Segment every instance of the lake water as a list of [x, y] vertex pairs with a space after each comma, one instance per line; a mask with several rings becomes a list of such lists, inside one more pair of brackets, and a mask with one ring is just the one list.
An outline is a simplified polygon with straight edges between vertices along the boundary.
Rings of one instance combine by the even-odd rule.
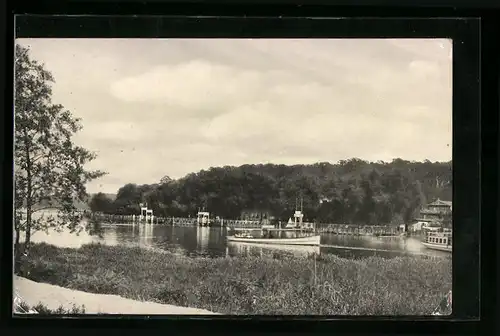
[[[227, 229], [215, 227], [177, 227], [158, 225], [103, 225], [102, 237], [92, 236], [82, 232], [79, 236], [67, 232], [46, 234], [42, 232], [38, 232], [33, 235], [33, 242], [44, 242], [63, 247], [76, 247], [93, 242], [99, 242], [111, 245], [123, 245], [151, 247], [172, 251], [194, 257], [199, 256], [218, 257], [227, 256], [250, 255], [256, 256], [269, 255], [276, 257], [284, 254], [305, 255], [312, 253], [321, 254], [335, 254], [343, 257], [358, 258], [376, 255], [390, 258], [407, 254], [451, 258], [451, 253], [426, 249], [417, 238], [396, 237], [342, 236], [331, 234], [321, 234], [321, 247], [291, 246], [279, 246], [226, 242]], [[293, 231], [281, 234], [294, 235]]]

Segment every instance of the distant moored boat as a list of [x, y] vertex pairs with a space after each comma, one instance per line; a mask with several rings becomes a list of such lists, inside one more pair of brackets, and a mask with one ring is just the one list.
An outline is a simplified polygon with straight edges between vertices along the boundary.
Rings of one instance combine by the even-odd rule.
[[427, 248], [442, 251], [448, 252], [452, 252], [452, 232], [428, 232], [426, 236], [425, 241], [421, 243]]

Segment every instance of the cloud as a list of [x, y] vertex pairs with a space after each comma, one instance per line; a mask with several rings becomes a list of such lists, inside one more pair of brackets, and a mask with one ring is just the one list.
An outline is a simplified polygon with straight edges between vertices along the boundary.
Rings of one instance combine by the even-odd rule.
[[222, 65], [213, 64], [203, 61], [193, 61], [172, 66], [167, 65], [156, 67], [145, 73], [134, 77], [125, 78], [116, 82], [111, 85], [111, 93], [117, 98], [125, 101], [163, 103], [189, 109], [211, 108], [234, 104], [240, 104], [251, 99], [259, 89], [258, 74], [248, 71], [236, 71], [232, 68]]
[[440, 75], [440, 71], [439, 67], [436, 62], [432, 62], [420, 60], [414, 60], [409, 64], [409, 68], [412, 74], [416, 79], [423, 80], [435, 80], [439, 79]]
[[449, 40], [415, 39], [395, 39], [361, 40], [357, 39], [285, 40], [172, 39], [168, 40], [34, 39], [22, 42], [32, 45], [33, 56], [45, 63], [55, 76], [54, 101], [62, 104], [83, 120], [84, 128], [75, 138], [78, 143], [98, 152], [98, 157], [89, 167], [107, 170], [111, 174], [90, 185], [92, 190], [112, 191], [127, 182], [154, 183], [164, 176], [181, 177], [188, 173], [213, 166], [268, 162], [292, 164], [325, 161], [333, 162], [355, 156], [371, 160], [389, 160], [393, 158], [447, 160], [451, 158], [452, 65], [450, 55], [453, 46]]
[[[452, 39], [425, 39], [422, 38], [418, 39], [388, 39], [387, 41], [393, 46], [406, 53], [408, 57], [434, 61], [448, 63], [450, 59], [450, 54], [453, 48], [452, 43]], [[397, 53], [397, 49], [393, 51]]]
[[[228, 113], [238, 113], [242, 109], [252, 109], [256, 111], [268, 108], [269, 104], [274, 104], [272, 113], [286, 114], [295, 112], [299, 109], [310, 108], [313, 103], [316, 111], [324, 105], [325, 97], [332, 95], [334, 87], [321, 84], [294, 73], [277, 70], [273, 71], [258, 71], [239, 68], [203, 61], [193, 61], [169, 66], [165, 65], [153, 68], [145, 74], [121, 79], [112, 84], [110, 90], [112, 95], [116, 98], [126, 102], [141, 102], [149, 104], [164, 104], [174, 111], [180, 108], [186, 113], [217, 115]], [[332, 104], [328, 102], [331, 109]]]

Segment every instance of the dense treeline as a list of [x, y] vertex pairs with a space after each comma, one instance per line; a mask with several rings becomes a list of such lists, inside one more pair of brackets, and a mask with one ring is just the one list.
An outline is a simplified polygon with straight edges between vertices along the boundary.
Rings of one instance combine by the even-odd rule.
[[452, 200], [452, 162], [413, 162], [397, 159], [390, 162], [368, 162], [358, 159], [350, 159], [336, 164], [324, 163], [291, 166], [271, 164], [245, 165], [238, 167], [225, 166], [193, 173], [177, 180], [164, 177], [158, 184], [146, 185], [128, 184], [119, 189], [115, 201], [103, 194], [96, 194], [90, 202], [91, 210], [117, 214], [139, 214], [139, 203], [145, 203], [159, 216], [194, 216], [201, 207], [218, 216], [235, 219], [240, 217], [241, 211], [250, 209], [271, 211], [277, 219], [286, 220], [292, 216], [297, 204], [302, 200], [306, 220], [322, 222], [370, 224], [397, 224], [407, 222], [416, 215], [421, 206], [437, 198]]

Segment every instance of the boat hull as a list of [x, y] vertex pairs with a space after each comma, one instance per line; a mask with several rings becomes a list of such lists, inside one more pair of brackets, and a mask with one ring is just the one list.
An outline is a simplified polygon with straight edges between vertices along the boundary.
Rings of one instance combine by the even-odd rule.
[[448, 252], [452, 252], [452, 246], [448, 245], [442, 245], [429, 243], [423, 242], [422, 244], [427, 248], [441, 251]]
[[282, 245], [299, 245], [320, 246], [320, 236], [318, 235], [317, 236], [294, 238], [241, 238], [232, 236], [228, 236], [227, 240], [231, 242], [241, 242], [259, 244]]
[[273, 244], [259, 244], [243, 242], [238, 242], [230, 241], [229, 244], [230, 246], [234, 246], [237, 248], [253, 248], [260, 249], [263, 251], [277, 251], [288, 252], [296, 254], [308, 255], [313, 254], [320, 254], [320, 245], [289, 245], [277, 244], [279, 245]]

